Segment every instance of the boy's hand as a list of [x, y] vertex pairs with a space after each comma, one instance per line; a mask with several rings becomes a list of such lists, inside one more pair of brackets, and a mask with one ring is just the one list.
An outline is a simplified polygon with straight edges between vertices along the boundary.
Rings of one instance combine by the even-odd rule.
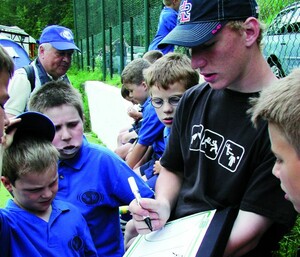
[[162, 166], [161, 165], [159, 160], [155, 161], [155, 163], [153, 167], [153, 173], [154, 175], [159, 174]]
[[142, 116], [141, 112], [137, 111], [134, 107], [129, 107], [127, 113], [128, 111], [128, 115], [135, 120], [139, 120], [141, 117]]
[[13, 128], [15, 124], [19, 123], [21, 120], [21, 118], [14, 118], [10, 119], [9, 123], [6, 127], [5, 125], [4, 132], [5, 132], [2, 138], [1, 139], [1, 143], [5, 149], [6, 148], [8, 147], [12, 144], [14, 135], [17, 129], [18, 128]]
[[153, 230], [157, 230], [163, 227], [166, 223], [170, 215], [170, 209], [169, 209], [167, 204], [164, 204], [155, 199], [146, 198], [142, 198], [140, 201], [140, 205], [137, 204], [136, 200], [134, 200], [130, 203], [129, 207], [129, 211], [130, 211], [133, 217], [133, 222], [137, 232], [140, 234], [147, 234], [151, 232], [144, 220], [144, 216], [145, 217], [149, 216], [150, 217]]

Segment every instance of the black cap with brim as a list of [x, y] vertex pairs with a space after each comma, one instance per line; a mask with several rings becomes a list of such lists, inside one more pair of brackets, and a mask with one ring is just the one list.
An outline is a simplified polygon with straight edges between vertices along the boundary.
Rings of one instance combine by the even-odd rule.
[[227, 21], [220, 22], [211, 22], [199, 23], [179, 24], [164, 38], [158, 46], [158, 48], [164, 48], [167, 44], [182, 46], [191, 48], [202, 44], [212, 39], [215, 34], [224, 27]]
[[13, 125], [8, 127], [6, 133], [9, 133], [12, 129], [17, 128], [17, 129], [14, 135], [14, 141], [16, 141], [23, 138], [28, 136], [36, 138], [40, 138], [48, 140], [49, 140], [51, 143], [54, 138], [55, 134], [55, 127], [53, 123], [48, 117], [41, 113], [37, 112], [25, 112], [15, 117], [17, 118], [21, 118], [21, 121]]
[[174, 29], [164, 38], [158, 46], [159, 48], [163, 48], [166, 44], [177, 45], [191, 48], [203, 44], [213, 38], [218, 32], [222, 30], [229, 21], [236, 21], [241, 20], [243, 21], [250, 17], [258, 18], [259, 9], [255, 0], [200, 0], [182, 0], [181, 3], [178, 14], [178, 23]]

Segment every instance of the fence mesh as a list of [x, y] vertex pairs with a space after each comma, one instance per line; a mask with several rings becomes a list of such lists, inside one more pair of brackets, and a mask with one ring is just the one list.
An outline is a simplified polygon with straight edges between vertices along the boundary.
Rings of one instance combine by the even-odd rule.
[[[104, 80], [107, 72], [112, 76], [113, 73], [120, 73], [126, 64], [134, 58], [141, 57], [147, 49], [149, 44], [155, 35], [159, 17], [163, 5], [162, 0], [112, 0], [108, 1], [102, 0], [76, 0], [74, 3], [75, 27], [75, 34], [76, 40], [82, 51], [75, 59], [78, 67], [83, 69], [99, 67], [104, 73]], [[270, 65], [279, 76], [283, 76], [290, 72], [293, 67], [299, 66], [299, 33], [300, 15], [299, 10], [300, 2], [289, 0], [258, 0], [260, 11], [260, 20], [267, 24], [267, 30], [278, 13], [285, 8], [293, 3], [298, 5], [293, 14], [295, 18], [291, 18], [291, 13], [278, 19], [282, 24], [277, 24], [273, 29], [272, 34], [266, 33], [266, 41], [268, 46], [264, 52], [267, 59]], [[282, 39], [278, 36], [284, 36], [286, 41], [293, 47], [288, 46], [283, 49], [279, 43]], [[277, 55], [286, 56], [281, 60]], [[289, 28], [285, 23], [290, 24]]]

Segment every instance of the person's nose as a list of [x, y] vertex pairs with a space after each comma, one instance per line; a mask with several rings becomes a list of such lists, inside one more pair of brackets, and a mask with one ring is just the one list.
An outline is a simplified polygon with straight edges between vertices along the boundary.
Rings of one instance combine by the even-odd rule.
[[162, 108], [163, 108], [163, 112], [166, 113], [172, 113], [173, 111], [173, 107], [168, 101], [164, 101]]
[[278, 168], [277, 164], [275, 164], [272, 170], [273, 175], [279, 179], [280, 177], [280, 168]]
[[53, 193], [51, 189], [52, 188], [48, 188], [48, 187], [44, 189], [42, 195], [41, 194], [42, 198], [48, 199], [52, 197]]
[[202, 50], [192, 50], [191, 59], [191, 65], [193, 69], [198, 69], [198, 68], [200, 69], [204, 67], [207, 63], [207, 62], [202, 53]]
[[72, 137], [72, 136], [68, 128], [64, 127], [63, 127], [61, 131], [61, 140], [66, 141], [71, 139]]
[[67, 63], [71, 63], [72, 57], [73, 56], [69, 54], [65, 54], [63, 57], [63, 61]]

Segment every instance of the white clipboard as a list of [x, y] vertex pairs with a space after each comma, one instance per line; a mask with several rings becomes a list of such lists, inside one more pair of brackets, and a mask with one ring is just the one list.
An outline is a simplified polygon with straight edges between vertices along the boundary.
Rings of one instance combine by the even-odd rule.
[[139, 235], [126, 252], [123, 257], [191, 257], [196, 255], [211, 222], [217, 210], [210, 210], [188, 216], [169, 222], [161, 229], [150, 233], [146, 235]]

